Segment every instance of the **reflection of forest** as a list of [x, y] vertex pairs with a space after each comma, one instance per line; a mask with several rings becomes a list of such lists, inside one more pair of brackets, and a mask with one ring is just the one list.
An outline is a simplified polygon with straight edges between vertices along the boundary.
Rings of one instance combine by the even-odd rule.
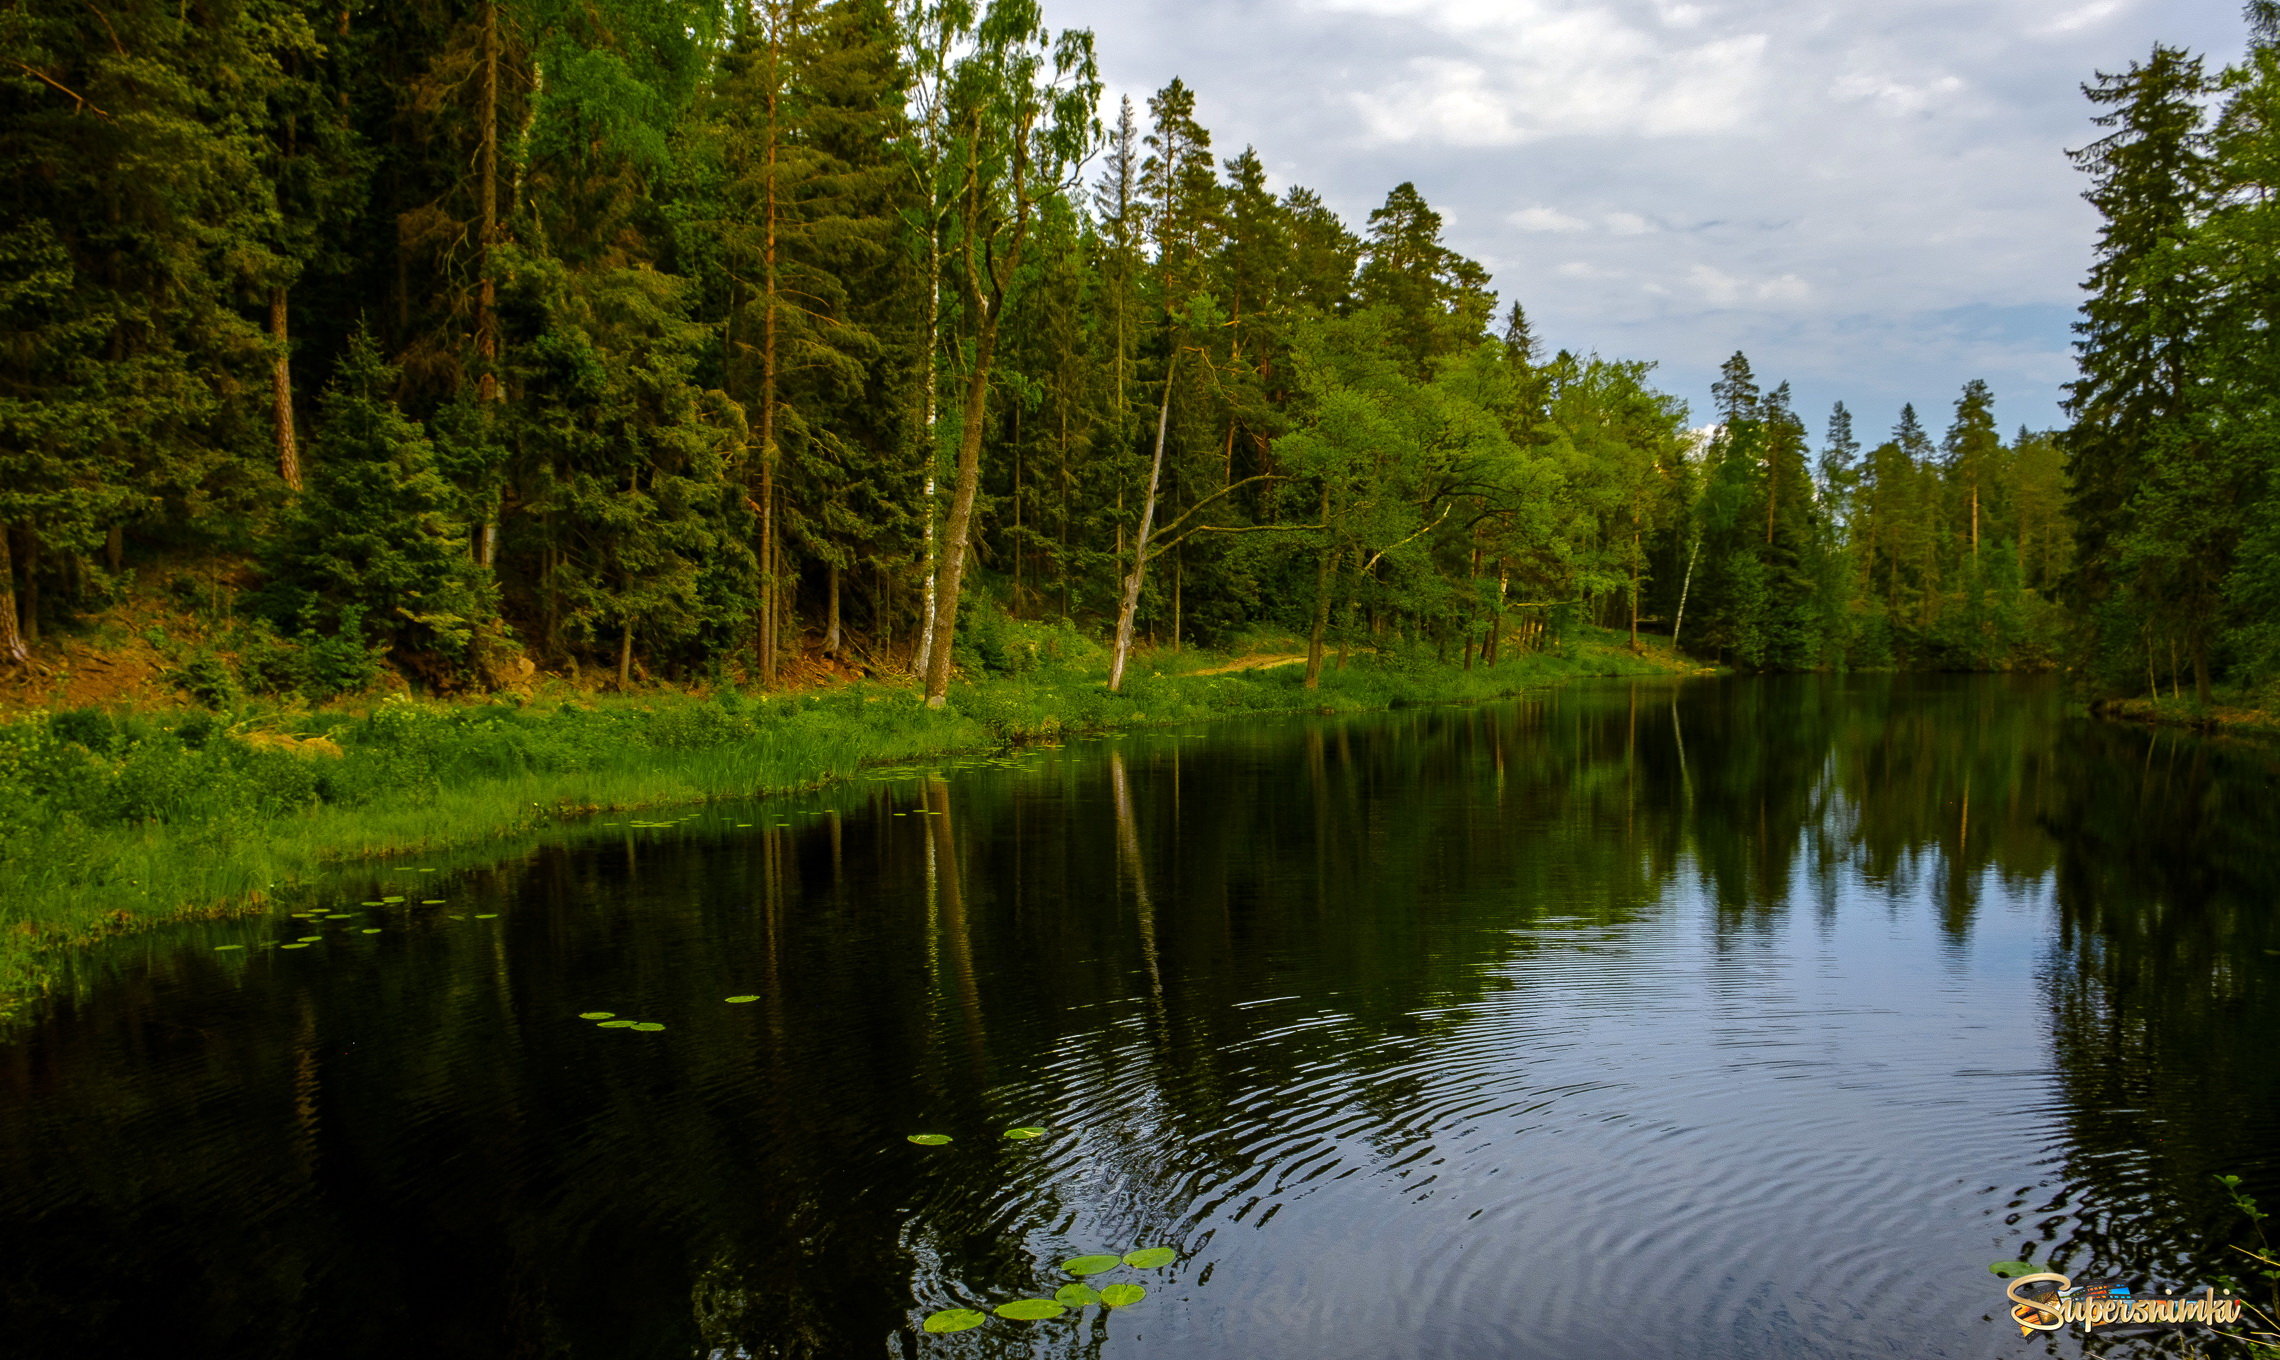
[[[2137, 1235], [2182, 1199], [2189, 1226], [2158, 1263], [2204, 1264], [2220, 1224], [2206, 1176], [2230, 1168], [2272, 1179], [2272, 1066], [2240, 1036], [2271, 1033], [2272, 769], [2199, 743], [2065, 720], [2050, 688], [1983, 680], [1857, 679], [1569, 689], [1528, 703], [1117, 741], [1043, 756], [1028, 768], [857, 786], [820, 801], [794, 830], [680, 833], [537, 852], [458, 885], [505, 915], [488, 930], [438, 920], [377, 938], [365, 960], [268, 957], [238, 973], [209, 954], [160, 959], [0, 1052], [0, 1296], [30, 1355], [166, 1351], [248, 1355], [868, 1355], [920, 1310], [1035, 1290], [1054, 1243], [1194, 1245], [1201, 1225], [1271, 1213], [1277, 1191], [1345, 1156], [1399, 1162], [1459, 1097], [1409, 1061], [1534, 952], [1612, 950], [1699, 882], [1722, 936], [1768, 929], [1789, 910], [1835, 911], [1844, 894], [1928, 895], [1951, 939], [1967, 938], [1991, 877], [2021, 888], [2056, 876], [2063, 934], [2049, 973], [2054, 1039], [2076, 1125], [2062, 1202], [2043, 1223], [2079, 1259], [2147, 1261]], [[571, 1017], [596, 1007], [667, 1022], [664, 1035], [599, 1032]], [[1052, 1123], [1056, 1136], [1021, 1146], [993, 1136], [1011, 1122]], [[949, 1148], [913, 1150], [901, 1136], [927, 1128], [957, 1135]], [[2042, 1017], [2023, 1014], [2011, 1042], [2040, 1051]], [[1318, 1129], [1285, 1126], [1296, 1099], [1321, 1107]], [[992, 1355], [979, 1335], [931, 1351]]]

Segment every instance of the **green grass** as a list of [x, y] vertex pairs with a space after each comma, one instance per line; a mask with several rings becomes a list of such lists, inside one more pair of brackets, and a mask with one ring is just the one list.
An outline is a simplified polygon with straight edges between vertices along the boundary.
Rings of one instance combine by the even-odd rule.
[[595, 813], [810, 789], [872, 765], [1083, 732], [1290, 710], [1350, 711], [1492, 699], [1576, 675], [1670, 674], [1670, 664], [1635, 658], [1597, 634], [1562, 656], [1526, 655], [1468, 671], [1412, 655], [1357, 656], [1306, 691], [1300, 665], [1201, 675], [1224, 658], [1196, 652], [1136, 658], [1123, 695], [1108, 694], [1095, 648], [1049, 663], [1015, 649], [1011, 669], [953, 689], [949, 708], [928, 711], [911, 688], [876, 684], [783, 696], [665, 694], [552, 702], [425, 702], [394, 696], [362, 712], [243, 709], [225, 716], [93, 711], [21, 714], [0, 723], [0, 1015], [48, 989], [63, 959], [91, 942], [177, 920], [244, 912], [344, 865], [399, 854], [478, 847]]

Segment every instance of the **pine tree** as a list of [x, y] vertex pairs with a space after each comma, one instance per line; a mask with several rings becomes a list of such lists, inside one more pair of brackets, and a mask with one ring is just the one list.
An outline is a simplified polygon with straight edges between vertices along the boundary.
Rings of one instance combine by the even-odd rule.
[[2194, 401], [2207, 288], [2180, 248], [2208, 206], [2211, 173], [2202, 100], [2209, 86], [2200, 61], [2178, 49], [2157, 45], [2147, 61], [2083, 87], [2092, 102], [2110, 109], [2093, 120], [2111, 132], [2073, 156], [2094, 181], [2086, 196], [2105, 218], [2078, 331], [2079, 378], [2070, 386], [2068, 448], [2079, 549], [2069, 593], [2107, 659], [2145, 653], [2163, 629], [2180, 627], [2195, 664], [2197, 686], [2206, 693], [2210, 605], [2226, 564], [2181, 530], [2178, 500], [2206, 455], [2206, 432]]

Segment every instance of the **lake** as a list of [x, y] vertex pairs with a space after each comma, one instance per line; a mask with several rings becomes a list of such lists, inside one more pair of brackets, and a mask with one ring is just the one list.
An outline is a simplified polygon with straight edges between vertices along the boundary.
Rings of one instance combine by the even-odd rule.
[[[0, 1045], [0, 1297], [10, 1357], [1097, 1357], [1213, 1360], [2074, 1355], [2079, 1339], [2024, 1341], [2003, 1316], [1997, 1260], [2188, 1287], [2244, 1270], [2226, 1245], [2250, 1239], [2217, 1174], [2280, 1206], [2280, 762], [2267, 752], [2072, 717], [2054, 684], [2020, 679], [1855, 677], [1578, 685], [1507, 704], [1140, 733], [894, 771], [807, 797], [615, 818], [486, 866], [388, 865], [241, 920], [134, 945]], [[1072, 1257], [1174, 1251], [1087, 1277], [1144, 1288], [1138, 1303], [927, 1335], [922, 1318], [1054, 1294]]]

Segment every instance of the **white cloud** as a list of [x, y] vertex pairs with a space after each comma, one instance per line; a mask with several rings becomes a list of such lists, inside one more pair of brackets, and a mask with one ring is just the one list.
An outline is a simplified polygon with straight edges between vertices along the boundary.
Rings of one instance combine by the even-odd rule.
[[[1756, 32], [1731, 33], [1690, 45], [1672, 46], [1661, 25], [1634, 23], [1616, 5], [1585, 0], [1300, 0], [1300, 8], [1401, 20], [1414, 30], [1444, 36], [1461, 53], [1411, 57], [1402, 75], [1350, 95], [1375, 141], [1391, 143], [1424, 141], [1471, 147], [1504, 146], [1555, 135], [1699, 136], [1734, 129], [1759, 109], [1767, 36]], [[1699, 18], [1698, 8], [1681, 6], [1689, 25]]]
[[2063, 151], [2094, 136], [2079, 83], [2143, 55], [2156, 38], [2229, 59], [2241, 46], [2237, 6], [2077, 0], [1384, 0], [1046, 0], [1052, 23], [1095, 27], [1111, 83], [1142, 98], [1177, 73], [1194, 86], [1223, 155], [1254, 142], [1287, 183], [1308, 183], [1357, 225], [1394, 183], [1410, 180], [1446, 215], [1451, 244], [1491, 266], [1503, 297], [1523, 300], [1549, 345], [1660, 360], [1663, 378], [1701, 407], [1718, 361], [1741, 347], [1768, 379], [1795, 378], [1802, 410], [1842, 397], [1867, 415], [1907, 400], [1938, 410], [1970, 376], [1992, 380], [2012, 420], [2051, 421], [2096, 224]]
[[1588, 231], [1591, 223], [1582, 218], [1570, 215], [1553, 208], [1539, 206], [1525, 209], [1510, 214], [1507, 220], [1510, 224], [1524, 231], [1570, 234]]

